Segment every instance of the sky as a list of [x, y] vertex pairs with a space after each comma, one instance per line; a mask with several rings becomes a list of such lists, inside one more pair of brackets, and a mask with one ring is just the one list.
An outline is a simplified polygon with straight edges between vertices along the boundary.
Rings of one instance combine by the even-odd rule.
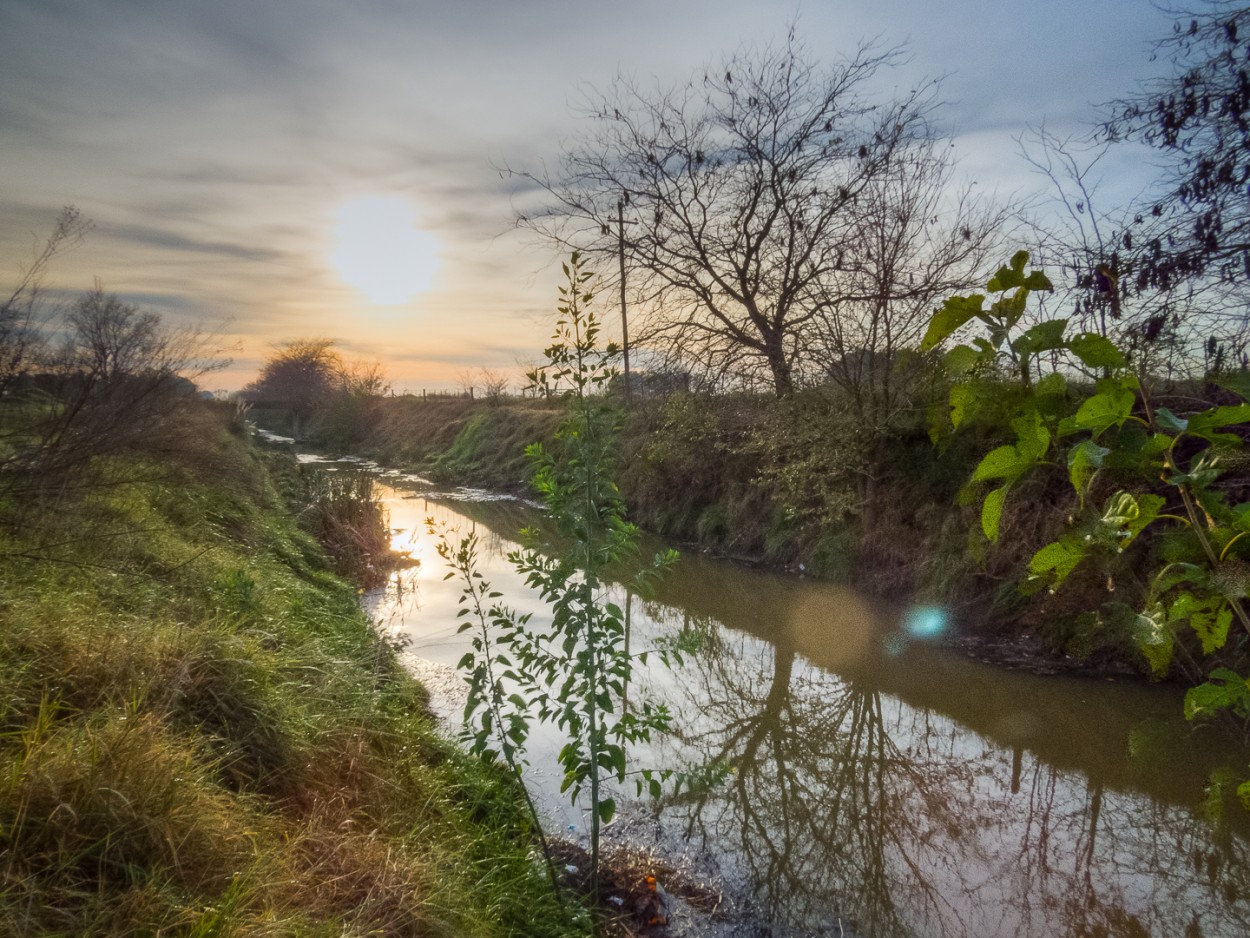
[[[73, 204], [94, 223], [86, 242], [53, 265], [48, 294], [72, 296], [98, 281], [123, 299], [218, 336], [234, 364], [203, 380], [209, 388], [240, 389], [281, 342], [308, 337], [334, 337], [344, 357], [381, 361], [397, 391], [456, 389], [479, 368], [505, 373], [538, 359], [552, 328], [560, 257], [513, 226], [517, 183], [500, 168], [539, 169], [579, 134], [578, 104], [622, 75], [656, 87], [676, 84], [743, 47], [781, 41], [793, 22], [813, 57], [832, 63], [866, 39], [907, 47], [906, 62], [876, 78], [883, 96], [941, 76], [940, 121], [954, 140], [964, 177], [1016, 203], [1045, 184], [1017, 154], [1017, 136], [1040, 123], [1059, 136], [1088, 134], [1105, 104], [1164, 68], [1149, 58], [1153, 42], [1169, 33], [1172, 18], [1145, 0], [806, 0], [786, 3], [755, 0], [167, 0], [0, 0], [0, 287], [13, 283], [64, 205]], [[1146, 184], [1150, 156], [1131, 149], [1102, 164], [1112, 192]]]

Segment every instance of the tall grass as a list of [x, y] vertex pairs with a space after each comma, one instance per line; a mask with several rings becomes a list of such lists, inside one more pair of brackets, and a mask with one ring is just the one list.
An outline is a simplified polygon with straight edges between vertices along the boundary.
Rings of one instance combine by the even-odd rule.
[[219, 426], [211, 446], [224, 473], [150, 452], [104, 468], [147, 480], [90, 492], [71, 509], [17, 529], [0, 527], [0, 879], [0, 934], [365, 935], [564, 935], [582, 930], [559, 903], [512, 833], [522, 820], [515, 792], [436, 736], [422, 689], [403, 673], [357, 606], [355, 589], [332, 573], [323, 553], [286, 513], [259, 460]]
[[395, 563], [387, 514], [376, 495], [371, 474], [358, 471], [336, 472], [313, 471], [308, 486], [308, 504], [303, 514], [306, 525], [328, 552], [335, 572], [368, 588], [382, 583]]

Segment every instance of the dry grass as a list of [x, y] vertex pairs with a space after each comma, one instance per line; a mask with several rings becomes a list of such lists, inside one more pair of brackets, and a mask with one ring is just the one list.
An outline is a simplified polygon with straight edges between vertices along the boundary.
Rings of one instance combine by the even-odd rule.
[[307, 506], [301, 519], [329, 553], [335, 572], [367, 588], [381, 585], [402, 558], [393, 552], [387, 515], [374, 490], [372, 474], [364, 472], [314, 472], [308, 478]]
[[399, 398], [382, 402], [378, 422], [362, 445], [368, 452], [386, 464], [426, 472], [440, 479], [516, 492], [526, 490], [531, 471], [523, 450], [531, 443], [551, 439], [554, 429], [565, 413], [558, 402], [511, 399], [496, 403], [463, 399], [430, 399]]
[[[77, 505], [76, 514], [50, 517], [33, 531], [0, 533], [0, 882], [0, 934], [379, 935], [570, 935], [581, 930], [572, 911], [561, 909], [512, 831], [520, 812], [513, 792], [434, 736], [420, 689], [405, 676], [356, 605], [356, 590], [330, 574], [315, 548], [276, 507], [279, 501], [252, 457], [219, 428], [216, 478], [145, 455], [143, 465], [161, 469], [130, 485], [97, 491]], [[235, 470], [248, 476], [238, 488], [231, 484]]]

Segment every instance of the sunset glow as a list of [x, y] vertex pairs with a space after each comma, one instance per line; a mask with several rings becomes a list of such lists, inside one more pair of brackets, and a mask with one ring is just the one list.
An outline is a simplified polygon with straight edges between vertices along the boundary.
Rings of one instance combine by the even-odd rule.
[[[881, 98], [943, 75], [941, 124], [952, 132], [959, 177], [977, 181], [977, 192], [1050, 196], [1050, 183], [1018, 156], [1018, 135], [1032, 122], [1061, 138], [1083, 139], [1098, 114], [1090, 102], [1111, 101], [1168, 66], [1150, 59], [1152, 43], [1173, 25], [1160, 5], [1119, 0], [1102, 3], [1007, 1], [1000, 16], [987, 17], [984, 4], [947, 4], [939, 17], [920, 1], [808, 4], [787, 12], [775, 4], [704, 0], [638, 6], [590, 5], [568, 18], [558, 4], [335, 4], [325, 0], [162, 4], [159, 18], [137, 0], [6, 0], [0, 20], [0, 169], [0, 296], [6, 296], [65, 204], [95, 223], [80, 250], [63, 252], [49, 272], [48, 286], [70, 298], [97, 282], [176, 326], [220, 328], [233, 363], [211, 377], [214, 389], [239, 390], [254, 379], [275, 344], [299, 336], [329, 336], [350, 343], [350, 354], [380, 361], [397, 390], [459, 390], [464, 372], [535, 360], [548, 341], [564, 252], [517, 224], [517, 215], [543, 209], [543, 197], [517, 173], [557, 168], [563, 148], [589, 129], [579, 103], [588, 88], [607, 90], [617, 75], [636, 75], [643, 87], [681, 87], [695, 71], [738, 49], [780, 43], [797, 26], [815, 60], [831, 65], [853, 50], [861, 37], [880, 37], [881, 52], [905, 43], [907, 52], [882, 75]], [[1144, 189], [1150, 174], [1147, 156], [1126, 146], [1102, 160], [1104, 207]], [[955, 56], [974, 35], [979, 48], [1013, 50], [1010, 55]], [[611, 275], [618, 261], [606, 257], [599, 273]]]

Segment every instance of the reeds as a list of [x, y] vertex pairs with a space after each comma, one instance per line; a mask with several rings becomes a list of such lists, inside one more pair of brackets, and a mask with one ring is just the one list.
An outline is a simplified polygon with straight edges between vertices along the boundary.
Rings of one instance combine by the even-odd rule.
[[310, 499], [305, 514], [308, 528], [327, 549], [336, 572], [368, 589], [381, 584], [394, 566], [398, 556], [392, 551], [388, 516], [374, 490], [372, 475], [366, 472], [354, 471], [334, 472], [314, 471], [310, 484]]

